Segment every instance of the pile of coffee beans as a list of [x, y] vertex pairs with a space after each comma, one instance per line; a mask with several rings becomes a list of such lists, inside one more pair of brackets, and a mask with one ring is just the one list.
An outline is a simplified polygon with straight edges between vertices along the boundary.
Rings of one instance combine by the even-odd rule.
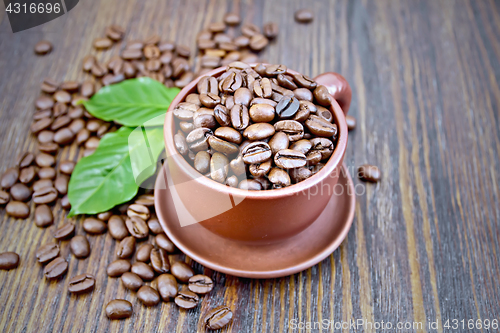
[[326, 87], [303, 75], [290, 73], [284, 65], [269, 65], [259, 64], [253, 67], [243, 62], [234, 62], [229, 64], [226, 71], [218, 77], [205, 76], [200, 79], [197, 85], [197, 92], [189, 95], [174, 110], [178, 131], [173, 137], [178, 152], [186, 157], [196, 170], [217, 182], [247, 190], [257, 190], [280, 189], [300, 182], [315, 174], [322, 168], [334, 151], [338, 133], [338, 128], [329, 109], [332, 98]]

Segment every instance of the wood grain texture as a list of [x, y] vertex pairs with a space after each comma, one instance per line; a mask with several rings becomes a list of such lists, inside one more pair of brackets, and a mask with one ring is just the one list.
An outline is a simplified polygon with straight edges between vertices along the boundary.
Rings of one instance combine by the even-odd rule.
[[[280, 63], [311, 76], [327, 71], [341, 72], [353, 86], [353, 98], [350, 114], [357, 118], [358, 128], [349, 134], [349, 144], [345, 160], [352, 173], [359, 164], [374, 163], [383, 170], [383, 180], [375, 185], [369, 184], [357, 198], [356, 214], [352, 229], [341, 247], [319, 264], [298, 274], [281, 279], [255, 280], [236, 278], [208, 270], [195, 263], [196, 270], [212, 276], [217, 288], [193, 311], [181, 311], [171, 303], [147, 309], [116, 279], [106, 277], [105, 268], [114, 258], [116, 243], [108, 236], [89, 236], [93, 252], [87, 260], [77, 261], [70, 255], [67, 241], [62, 243], [62, 254], [70, 260], [68, 276], [58, 282], [47, 283], [34, 256], [37, 247], [52, 240], [52, 227], [47, 230], [36, 228], [31, 220], [13, 220], [0, 208], [0, 252], [15, 251], [22, 257], [20, 267], [12, 271], [0, 271], [0, 329], [4, 332], [204, 332], [200, 319], [211, 307], [228, 304], [235, 313], [234, 322], [222, 332], [328, 332], [334, 329], [293, 329], [287, 324], [294, 319], [303, 322], [365, 320], [369, 322], [425, 322], [423, 329], [409, 329], [404, 332], [446, 332], [443, 326], [448, 319], [500, 319], [500, 195], [498, 186], [500, 182], [500, 1], [451, 0], [371, 1], [361, 0], [305, 1], [223, 0], [197, 1], [81, 0], [77, 7], [66, 15], [40, 27], [12, 35], [5, 13], [0, 13], [0, 172], [10, 166], [21, 151], [37, 149], [28, 132], [40, 83], [47, 76], [60, 80], [85, 78], [79, 67], [82, 58], [91, 51], [92, 40], [103, 35], [104, 28], [112, 22], [127, 26], [127, 39], [144, 38], [154, 33], [190, 46], [194, 50], [196, 33], [209, 23], [221, 20], [226, 11], [237, 11], [245, 17], [244, 21], [260, 25], [270, 20], [279, 23], [280, 35], [261, 56], [270, 63]], [[106, 302], [118, 297], [132, 300], [134, 312], [132, 319], [110, 322], [103, 311]], [[68, 277], [86, 272], [96, 275], [96, 289], [92, 294], [76, 297], [67, 292]], [[306, 6], [313, 8], [316, 17], [311, 25], [300, 25], [293, 21], [293, 11]], [[42, 38], [54, 42], [54, 51], [48, 56], [38, 57], [33, 54], [33, 45]], [[374, 327], [339, 329], [334, 332], [381, 332]], [[67, 148], [60, 154], [62, 159], [73, 158], [80, 152], [74, 148]], [[67, 220], [59, 206], [55, 206], [56, 226]], [[113, 52], [100, 52], [99, 59], [108, 59]], [[427, 327], [429, 321], [440, 323], [437, 330]], [[78, 219], [77, 234], [84, 233]]]

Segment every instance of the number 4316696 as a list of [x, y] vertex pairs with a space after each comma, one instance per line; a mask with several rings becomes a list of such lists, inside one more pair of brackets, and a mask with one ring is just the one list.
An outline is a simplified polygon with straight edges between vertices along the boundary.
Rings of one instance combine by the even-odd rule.
[[463, 330], [468, 329], [490, 329], [490, 328], [495, 330], [499, 328], [499, 323], [498, 319], [488, 320], [490, 319], [482, 319], [484, 320], [478, 319], [477, 320], [471, 319], [467, 320], [463, 319], [461, 320], [455, 319], [450, 320], [446, 320], [444, 324], [444, 328], [449, 329], [455, 330], [459, 329]]
[[22, 13], [29, 13], [33, 14], [38, 13], [40, 14], [45, 13], [59, 13], [61, 10], [61, 3], [55, 3], [54, 4], [48, 3], [33, 3], [29, 4], [23, 3], [24, 4], [16, 3], [9, 3], [6, 9], [6, 12], [11, 13], [17, 14]]

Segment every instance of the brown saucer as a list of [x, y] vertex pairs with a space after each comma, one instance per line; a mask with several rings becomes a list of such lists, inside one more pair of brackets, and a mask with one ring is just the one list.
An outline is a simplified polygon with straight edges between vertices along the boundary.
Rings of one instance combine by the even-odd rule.
[[171, 195], [165, 180], [166, 173], [164, 169], [160, 172], [156, 181], [155, 192], [155, 206], [160, 223], [168, 236], [179, 249], [194, 260], [211, 269], [235, 276], [251, 278], [271, 278], [287, 276], [304, 270], [318, 263], [330, 255], [341, 243], [345, 239], [353, 221], [355, 206], [354, 186], [348, 171], [343, 164], [338, 183], [343, 185], [343, 192], [337, 187], [337, 193], [344, 192], [339, 195], [332, 195], [331, 199], [317, 220], [310, 226], [302, 232], [285, 241], [264, 245], [251, 245], [221, 237], [202, 227], [199, 223], [181, 227], [178, 220], [172, 221], [166, 221], [161, 217], [168, 216], [167, 211], [173, 209]]

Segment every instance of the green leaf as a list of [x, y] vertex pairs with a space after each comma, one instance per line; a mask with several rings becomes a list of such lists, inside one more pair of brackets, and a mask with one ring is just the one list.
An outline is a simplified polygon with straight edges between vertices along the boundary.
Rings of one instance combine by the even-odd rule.
[[157, 121], [149, 123], [149, 126], [159, 126], [163, 125], [163, 117], [156, 117], [159, 115], [165, 114], [170, 104], [181, 89], [175, 88], [168, 88], [159, 82], [147, 77], [143, 77], [126, 80], [120, 83], [104, 87], [89, 100], [82, 103], [85, 107], [93, 116], [106, 121], [114, 121], [120, 124], [131, 127], [142, 126], [149, 120], [155, 118]]
[[91, 155], [81, 159], [77, 164], [72, 174], [68, 188], [68, 197], [71, 205], [70, 217], [79, 214], [94, 214], [106, 211], [133, 198], [137, 193], [140, 183], [155, 173], [158, 156], [164, 148], [163, 131], [161, 127], [146, 128], [141, 126], [136, 128], [122, 127], [116, 132], [107, 134], [102, 138], [96, 151]]

